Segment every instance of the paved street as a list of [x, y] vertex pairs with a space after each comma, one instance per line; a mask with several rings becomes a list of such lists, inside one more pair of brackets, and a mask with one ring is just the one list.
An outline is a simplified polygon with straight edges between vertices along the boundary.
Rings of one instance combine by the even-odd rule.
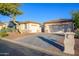
[[52, 56], [49, 54], [47, 54], [33, 49], [31, 49], [27, 47], [22, 46], [15, 44], [12, 43], [7, 41], [1, 40], [0, 41], [0, 56]]

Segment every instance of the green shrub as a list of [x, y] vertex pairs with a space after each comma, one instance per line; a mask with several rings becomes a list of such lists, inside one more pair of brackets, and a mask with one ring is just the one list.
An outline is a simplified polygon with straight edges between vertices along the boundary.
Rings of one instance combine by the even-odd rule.
[[4, 37], [8, 36], [7, 32], [0, 32], [0, 37]]
[[11, 32], [16, 30], [13, 28], [4, 28], [0, 31], [3, 32]]
[[3, 37], [8, 36], [6, 29], [7, 28], [2, 28], [4, 29], [1, 29], [0, 33], [0, 37]]
[[0, 37], [4, 37], [9, 35], [7, 33], [3, 28], [3, 32], [1, 29], [0, 33]]
[[17, 30], [14, 28], [4, 28], [0, 30], [0, 37], [4, 37], [8, 36], [7, 32], [11, 32]]
[[79, 31], [78, 31], [76, 32], [75, 33], [75, 38], [79, 38]]

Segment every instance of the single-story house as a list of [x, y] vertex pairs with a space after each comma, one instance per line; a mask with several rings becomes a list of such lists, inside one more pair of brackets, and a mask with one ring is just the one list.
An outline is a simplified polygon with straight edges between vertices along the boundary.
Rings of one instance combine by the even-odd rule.
[[22, 31], [25, 31], [29, 33], [37, 33], [41, 32], [41, 25], [39, 23], [30, 21], [25, 21], [27, 22], [19, 22], [20, 27]]
[[59, 20], [55, 20], [49, 21], [44, 23], [44, 31], [47, 33], [58, 32], [62, 32], [73, 31], [74, 29], [74, 27], [72, 19], [57, 19]]

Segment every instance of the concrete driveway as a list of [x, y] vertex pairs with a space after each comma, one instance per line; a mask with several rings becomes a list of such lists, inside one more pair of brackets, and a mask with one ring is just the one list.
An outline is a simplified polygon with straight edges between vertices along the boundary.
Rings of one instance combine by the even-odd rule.
[[[21, 38], [20, 38], [17, 40], [16, 41], [21, 43], [22, 44], [26, 44], [27, 46], [27, 44], [31, 46], [36, 47], [34, 48], [43, 52], [46, 50], [46, 51], [50, 51], [52, 54], [56, 55], [56, 54], [60, 55], [63, 54], [63, 50], [64, 50], [63, 44], [59, 43], [59, 40], [63, 40], [64, 38], [64, 36], [60, 35], [51, 34], [39, 33], [41, 34], [36, 34], [28, 36]], [[43, 50], [42, 51], [42, 49], [43, 49]]]

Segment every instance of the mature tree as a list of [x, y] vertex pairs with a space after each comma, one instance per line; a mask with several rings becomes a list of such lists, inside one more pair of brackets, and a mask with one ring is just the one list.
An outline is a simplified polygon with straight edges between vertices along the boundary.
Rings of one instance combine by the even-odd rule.
[[72, 18], [76, 29], [79, 30], [79, 11], [74, 11], [72, 14]]
[[16, 21], [16, 17], [17, 15], [21, 15], [22, 13], [19, 9], [20, 4], [16, 3], [0, 3], [0, 14], [6, 16], [8, 16], [12, 18], [14, 24], [15, 24], [17, 25], [14, 27], [19, 28], [17, 26], [19, 26], [17, 22]]
[[3, 15], [8, 16], [12, 18], [12, 20], [16, 20], [15, 19], [17, 15], [21, 15], [23, 13], [17, 8], [21, 5], [20, 4], [14, 3], [0, 3], [0, 14]]

